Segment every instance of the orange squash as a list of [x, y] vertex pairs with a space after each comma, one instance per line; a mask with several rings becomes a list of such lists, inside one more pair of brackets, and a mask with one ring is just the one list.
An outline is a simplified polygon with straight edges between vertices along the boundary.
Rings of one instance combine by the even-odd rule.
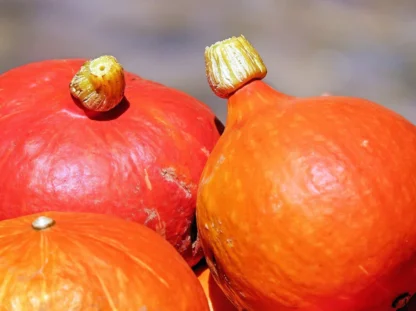
[[209, 310], [204, 292], [192, 270], [186, 262], [174, 248], [156, 232], [142, 225], [102, 214], [47, 212], [42, 214], [34, 214], [0, 222], [0, 310], [24, 311], [28, 310], [69, 311], [90, 311], [95, 310], [112, 311], [179, 311]]
[[352, 97], [322, 96], [299, 98], [281, 93], [269, 86], [264, 80], [267, 70], [260, 56], [247, 40], [242, 36], [218, 42], [206, 49], [205, 55], [208, 80], [212, 89], [218, 96], [228, 99], [228, 114], [225, 131], [210, 156], [202, 175], [197, 198], [197, 222], [204, 251], [213, 276], [227, 296], [240, 308], [257, 311], [392, 311], [403, 307], [416, 290], [416, 127], [401, 116], [371, 101]]
[[209, 268], [204, 264], [195, 268], [195, 272], [202, 286], [207, 297], [208, 303], [211, 311], [238, 311], [232, 304], [229, 299], [225, 296], [221, 289], [219, 288], [211, 274]]

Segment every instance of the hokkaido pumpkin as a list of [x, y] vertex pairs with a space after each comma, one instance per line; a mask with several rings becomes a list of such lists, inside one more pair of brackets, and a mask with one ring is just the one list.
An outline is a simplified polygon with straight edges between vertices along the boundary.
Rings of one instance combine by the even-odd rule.
[[89, 212], [110, 214], [145, 225], [161, 234], [179, 251], [189, 264], [193, 265], [202, 258], [202, 252], [196, 240], [195, 211], [197, 184], [208, 155], [219, 137], [221, 125], [209, 107], [188, 95], [179, 91], [124, 71], [122, 67], [113, 56], [104, 56], [87, 62], [83, 60], [50, 60], [28, 64], [11, 70], [0, 75], [0, 131], [2, 135], [0, 142], [0, 219], [7, 219], [48, 210], [53, 207], [62, 211]]
[[57, 212], [46, 212], [0, 221], [0, 310], [25, 311], [29, 310], [68, 311], [94, 310], [143, 311], [163, 310], [179, 311], [209, 310], [204, 292], [197, 278], [187, 263], [173, 247], [157, 233], [143, 225], [104, 214]]
[[207, 48], [205, 53], [208, 82], [216, 95], [228, 99], [228, 113], [225, 130], [210, 156], [202, 175], [197, 198], [197, 222], [204, 251], [213, 276], [228, 297], [240, 308], [257, 311], [392, 311], [403, 307], [416, 290], [416, 127], [401, 116], [369, 100], [345, 96], [323, 96], [299, 98], [283, 94], [269, 86], [264, 80], [267, 70], [259, 54], [242, 35], [218, 42]]
[[203, 288], [207, 298], [210, 310], [211, 311], [238, 311], [236, 309], [218, 286], [212, 276], [208, 267], [204, 264], [200, 266], [198, 265], [195, 269], [195, 273]]

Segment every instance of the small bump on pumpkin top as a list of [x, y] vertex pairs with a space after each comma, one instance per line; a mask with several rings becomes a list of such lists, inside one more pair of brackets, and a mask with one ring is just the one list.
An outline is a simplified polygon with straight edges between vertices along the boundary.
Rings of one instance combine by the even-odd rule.
[[32, 227], [36, 230], [43, 230], [51, 227], [55, 224], [55, 220], [52, 219], [52, 218], [44, 216], [39, 216], [39, 217], [35, 219], [32, 223]]
[[120, 103], [124, 96], [125, 86], [125, 81], [124, 70], [115, 57], [106, 55], [85, 62], [80, 69], [74, 76], [70, 84], [70, 91], [73, 96], [78, 99], [85, 108], [94, 111], [108, 111], [112, 109]]
[[222, 98], [226, 98], [234, 92], [249, 82], [255, 79], [263, 79], [267, 74], [267, 69], [263, 62], [262, 58], [256, 50], [245, 37], [242, 35], [238, 37], [232, 37], [223, 41], [219, 41], [210, 46], [205, 48], [205, 58], [206, 74], [210, 87], [216, 95]]

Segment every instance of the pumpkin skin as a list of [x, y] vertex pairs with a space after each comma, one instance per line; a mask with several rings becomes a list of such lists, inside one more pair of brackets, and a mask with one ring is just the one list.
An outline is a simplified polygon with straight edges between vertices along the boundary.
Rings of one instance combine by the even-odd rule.
[[202, 258], [202, 251], [193, 237], [197, 184], [208, 156], [220, 134], [214, 114], [207, 106], [184, 93], [130, 73], [125, 72], [126, 85], [125, 98], [118, 106], [107, 112], [92, 112], [81, 108], [68, 91], [69, 82], [85, 60], [65, 60], [50, 60], [29, 64], [3, 73], [0, 77], [0, 130], [2, 134], [0, 147], [0, 219], [7, 219], [48, 210], [53, 207], [62, 211], [89, 212], [110, 214], [145, 225], [161, 234], [180, 252], [191, 266]]
[[[92, 310], [124, 310], [129, 311], [146, 310], [150, 311], [159, 310], [208, 311], [208, 304], [202, 288], [192, 270], [186, 262], [170, 244], [154, 231], [142, 225], [104, 214], [57, 212], [47, 212], [39, 214], [29, 215], [0, 222], [0, 252], [1, 256], [0, 273], [0, 310], [45, 310], [56, 311], [67, 310], [71, 311]], [[45, 216], [55, 220], [55, 225], [43, 230], [35, 230], [31, 224], [38, 216]]]
[[207, 298], [210, 310], [211, 311], [230, 311], [237, 310], [228, 299], [224, 294], [220, 288], [216, 283], [210, 272], [209, 268], [204, 264], [196, 267], [195, 272], [203, 288]]
[[[197, 202], [197, 223], [208, 264], [214, 277], [227, 296], [239, 307], [247, 310], [282, 311], [391, 311], [399, 309], [416, 291], [416, 128], [403, 117], [375, 103], [360, 98], [329, 96], [298, 98], [280, 93], [260, 79], [246, 79], [244, 85], [228, 94], [228, 115], [225, 131], [210, 156], [202, 175]], [[222, 55], [244, 55], [244, 51], [234, 52], [231, 40], [223, 42]], [[240, 63], [251, 69], [244, 61], [256, 58], [254, 53], [242, 59], [227, 63], [228, 67]]]

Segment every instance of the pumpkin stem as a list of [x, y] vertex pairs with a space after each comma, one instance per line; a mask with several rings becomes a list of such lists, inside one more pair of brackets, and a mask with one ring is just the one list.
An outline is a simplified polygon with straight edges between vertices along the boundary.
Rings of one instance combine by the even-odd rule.
[[54, 219], [44, 216], [39, 216], [39, 217], [35, 219], [32, 223], [32, 227], [36, 230], [43, 230], [51, 227], [56, 224]]
[[238, 37], [232, 37], [228, 39], [217, 42], [210, 46], [205, 48], [205, 59], [206, 73], [209, 85], [215, 94], [219, 97], [224, 98], [228, 98], [231, 94], [251, 81], [257, 79], [263, 79], [267, 73], [267, 69], [263, 62], [262, 58], [256, 50], [245, 37], [242, 35]]
[[120, 103], [124, 96], [125, 84], [124, 70], [115, 57], [106, 55], [85, 62], [80, 69], [74, 76], [70, 84], [70, 91], [73, 96], [80, 101], [85, 108], [95, 111], [109, 111]]

